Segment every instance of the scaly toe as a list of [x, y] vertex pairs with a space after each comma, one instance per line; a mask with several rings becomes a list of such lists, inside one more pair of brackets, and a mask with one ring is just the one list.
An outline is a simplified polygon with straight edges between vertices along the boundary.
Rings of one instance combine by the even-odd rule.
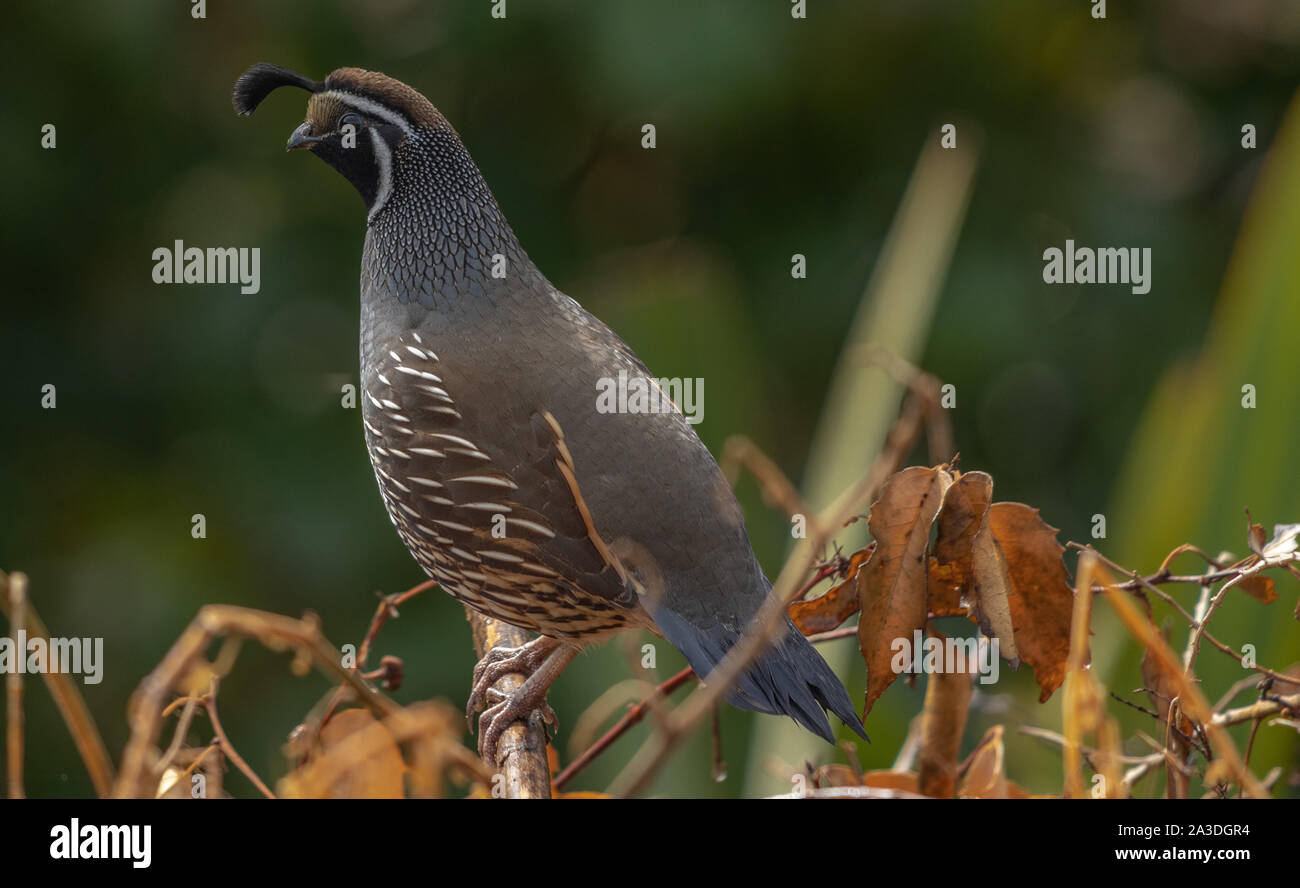
[[494, 767], [500, 764], [498, 744], [502, 735], [515, 722], [528, 720], [535, 710], [545, 723], [558, 731], [558, 718], [552, 707], [544, 701], [534, 702], [518, 691], [507, 695], [493, 688], [486, 693], [490, 705], [482, 713], [479, 720], [479, 732], [478, 747], [480, 756]]

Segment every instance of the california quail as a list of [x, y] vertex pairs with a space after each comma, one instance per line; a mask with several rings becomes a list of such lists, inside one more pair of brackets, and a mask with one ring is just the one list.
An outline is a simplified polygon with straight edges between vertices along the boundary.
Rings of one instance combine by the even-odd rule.
[[[753, 553], [738, 504], [712, 456], [680, 412], [598, 412], [597, 381], [627, 375], [651, 380], [651, 373], [616, 334], [549, 283], [527, 256], [453, 127], [426, 98], [410, 87], [380, 73], [342, 67], [320, 82], [265, 62], [249, 68], [234, 84], [233, 105], [247, 116], [276, 88], [288, 84], [310, 91], [306, 119], [290, 136], [287, 149], [307, 148], [341, 173], [359, 190], [368, 212], [361, 271], [360, 359], [364, 433], [380, 492], [397, 531], [416, 560], [448, 593], [482, 613], [541, 634], [531, 645], [477, 669], [471, 710], [483, 704], [485, 688], [508, 670], [533, 675], [513, 698], [495, 702], [480, 718], [480, 748], [493, 761], [499, 732], [543, 702], [547, 687], [583, 645], [636, 626], [666, 637], [704, 679], [739, 638], [771, 590]], [[782, 635], [730, 691], [729, 701], [742, 708], [790, 716], [828, 741], [834, 740], [824, 707], [865, 737], [846, 690], [815, 650], [787, 619]]]

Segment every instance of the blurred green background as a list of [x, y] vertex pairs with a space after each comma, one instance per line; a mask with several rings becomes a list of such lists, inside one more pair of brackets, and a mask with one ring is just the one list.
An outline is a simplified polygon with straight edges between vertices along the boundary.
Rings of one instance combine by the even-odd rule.
[[[729, 435], [746, 433], [796, 481], [810, 476], [809, 458], [839, 355], [923, 147], [942, 123], [958, 123], [959, 151], [979, 151], [972, 194], [950, 259], [936, 246], [937, 303], [908, 290], [877, 293], [894, 312], [934, 312], [910, 358], [958, 389], [951, 417], [964, 468], [990, 471], [998, 498], [1032, 503], [1069, 540], [1088, 541], [1094, 513], [1109, 518], [1103, 552], [1149, 572], [1177, 542], [1244, 552], [1246, 506], [1264, 523], [1300, 521], [1294, 459], [1300, 429], [1295, 331], [1300, 312], [1300, 137], [1284, 119], [1300, 74], [1300, 6], [1287, 0], [1114, 3], [1100, 22], [1084, 0], [809, 2], [807, 20], [793, 20], [786, 1], [509, 3], [505, 21], [491, 18], [489, 1], [215, 2], [195, 21], [186, 2], [19, 2], [7, 6], [0, 155], [7, 171], [0, 390], [0, 568], [28, 572], [33, 600], [55, 635], [105, 637], [105, 679], [84, 691], [115, 760], [124, 744], [127, 697], [204, 603], [227, 602], [292, 614], [316, 610], [332, 642], [360, 641], [380, 594], [404, 590], [424, 579], [383, 514], [356, 415], [337, 394], [357, 373], [357, 279], [365, 212], [347, 182], [314, 159], [281, 150], [306, 105], [302, 93], [276, 92], [249, 121], [232, 114], [229, 87], [249, 63], [267, 60], [319, 77], [344, 64], [382, 70], [422, 90], [457, 127], [529, 252], [548, 277], [623, 335], [658, 375], [706, 379], [704, 439], [717, 455]], [[224, 726], [245, 758], [267, 779], [284, 773], [284, 737], [327, 687], [319, 677], [292, 678], [285, 658], [249, 645], [220, 693]], [[401, 700], [465, 699], [473, 656], [461, 606], [429, 592], [383, 630], [376, 651], [406, 660]], [[725, 796], [763, 790], [770, 745], [750, 742], [761, 717], [728, 709], [721, 720], [728, 779], [711, 780], [707, 731], [677, 756], [655, 785], [656, 793]], [[1300, 658], [1295, 581], [1282, 576], [1273, 606], [1231, 597], [1212, 631], [1278, 669]], [[237, 286], [155, 286], [151, 252], [179, 238], [191, 246], [260, 246], [262, 292], [241, 296]], [[85, 796], [91, 787], [46, 692], [28, 685], [28, 793]], [[1043, 249], [1077, 244], [1152, 248], [1153, 287], [1043, 285]], [[565, 751], [580, 712], [630, 670], [617, 643], [577, 659], [553, 691]], [[1059, 726], [1059, 698], [1040, 706], [1027, 668], [979, 696], [964, 748], [993, 723]], [[858, 756], [867, 767], [889, 766], [923, 695], [898, 683], [872, 711]], [[1109, 689], [1145, 703], [1135, 649], [1099, 607], [1094, 662]], [[757, 552], [772, 576], [788, 551], [789, 526], [747, 478], [738, 488]], [[1060, 792], [1060, 752], [1009, 731], [1009, 776], [1036, 792]], [[1297, 794], [1295, 733], [1263, 728], [1252, 762], [1287, 769], [1278, 792]], [[604, 756], [572, 788], [604, 788], [644, 735], [643, 727]], [[1235, 663], [1207, 649], [1201, 674], [1211, 701], [1242, 675]], [[853, 697], [861, 704], [862, 665], [837, 641]], [[835, 751], [803, 745], [777, 750], [789, 764]], [[1128, 737], [1153, 722], [1115, 703]], [[808, 279], [790, 278], [791, 253], [807, 255]], [[676, 672], [681, 658], [661, 644], [660, 673]], [[57, 149], [41, 150], [42, 124], [57, 125]], [[640, 127], [656, 124], [658, 148], [640, 148]], [[57, 385], [57, 409], [40, 408], [42, 385]], [[1260, 390], [1254, 411], [1239, 406], [1244, 383]], [[192, 514], [207, 516], [207, 539], [190, 537]], [[1258, 149], [1240, 147], [1244, 123], [1258, 128]], [[229, 775], [231, 793], [255, 793], [240, 774]]]

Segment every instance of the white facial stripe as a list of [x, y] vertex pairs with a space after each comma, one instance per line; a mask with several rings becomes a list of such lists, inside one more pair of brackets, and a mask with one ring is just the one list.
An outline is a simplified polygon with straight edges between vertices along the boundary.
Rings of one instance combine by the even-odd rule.
[[411, 135], [413, 131], [412, 125], [404, 116], [383, 105], [364, 97], [340, 90], [331, 90], [321, 94], [328, 97], [334, 98], [363, 113], [380, 119], [403, 130], [407, 135]]
[[377, 164], [377, 182], [376, 195], [372, 206], [368, 214], [368, 223], [376, 214], [385, 205], [391, 194], [392, 186], [392, 165], [391, 152], [389, 146], [378, 132], [372, 128], [368, 130], [371, 140]]

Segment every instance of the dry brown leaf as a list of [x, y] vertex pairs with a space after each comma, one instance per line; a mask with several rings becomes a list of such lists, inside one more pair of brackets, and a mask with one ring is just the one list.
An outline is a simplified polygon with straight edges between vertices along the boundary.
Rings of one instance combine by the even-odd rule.
[[918, 776], [912, 772], [885, 770], [876, 770], [860, 773], [845, 764], [829, 764], [819, 767], [813, 774], [812, 785], [817, 788], [825, 788], [866, 786], [881, 789], [899, 790], [919, 794]]
[[338, 712], [320, 731], [320, 747], [327, 756], [355, 735], [365, 748], [365, 753], [352, 760], [343, 775], [328, 786], [318, 787], [319, 794], [329, 798], [405, 798], [403, 780], [406, 766], [397, 743], [384, 725], [378, 722], [368, 709], [355, 708]]
[[1000, 724], [988, 729], [970, 757], [957, 795], [962, 798], [1028, 798], [1028, 793], [1006, 777], [1005, 768], [1004, 729]]
[[1281, 674], [1287, 676], [1290, 681], [1276, 680], [1271, 688], [1271, 693], [1276, 696], [1290, 696], [1300, 691], [1300, 663], [1292, 665], [1281, 671]]
[[918, 775], [911, 772], [906, 772], [883, 770], [875, 770], [864, 773], [861, 778], [861, 785], [884, 789], [893, 789], [920, 794]]
[[948, 489], [936, 521], [936, 539], [931, 558], [928, 595], [928, 610], [932, 616], [966, 615], [973, 590], [972, 551], [976, 534], [982, 526], [992, 497], [993, 479], [987, 473], [975, 471], [961, 474]]
[[1016, 668], [1020, 666], [1020, 656], [1014, 628], [1009, 597], [1012, 587], [1009, 566], [1005, 554], [990, 528], [986, 517], [974, 539], [972, 563], [976, 580], [974, 593], [975, 605], [974, 615], [983, 633], [988, 637], [998, 641], [998, 654]]
[[855, 786], [862, 786], [861, 779], [862, 775], [847, 764], [832, 763], [818, 767], [812, 774], [812, 785], [816, 788]]
[[1046, 701], [1063, 681], [1069, 652], [1073, 597], [1062, 558], [1064, 548], [1057, 540], [1057, 529], [1043, 522], [1036, 509], [1020, 503], [1003, 502], [992, 505], [988, 513], [988, 525], [1006, 560], [1010, 584], [1008, 599], [1016, 644], [1020, 657], [1031, 665], [1041, 690], [1040, 702]]
[[1278, 598], [1275, 581], [1271, 578], [1258, 573], [1244, 578], [1236, 584], [1237, 588], [1264, 604], [1270, 604]]
[[792, 620], [805, 636], [838, 628], [860, 608], [857, 590], [857, 574], [874, 549], [874, 543], [852, 555], [845, 575], [846, 579], [833, 587], [822, 596], [808, 601], [796, 601], [791, 603], [788, 610]]
[[931, 526], [953, 476], [944, 468], [911, 467], [892, 476], [885, 484], [871, 510], [868, 527], [878, 546], [858, 575], [858, 590], [862, 612], [858, 631], [860, 646], [867, 668], [867, 683], [864, 718], [882, 693], [898, 677], [892, 666], [895, 639], [905, 639], [910, 644], [914, 634], [925, 626], [928, 559], [926, 554]]
[[1251, 550], [1257, 554], [1261, 554], [1267, 539], [1263, 525], [1254, 522], [1250, 515], [1249, 509], [1247, 510], [1248, 522], [1248, 545]]

